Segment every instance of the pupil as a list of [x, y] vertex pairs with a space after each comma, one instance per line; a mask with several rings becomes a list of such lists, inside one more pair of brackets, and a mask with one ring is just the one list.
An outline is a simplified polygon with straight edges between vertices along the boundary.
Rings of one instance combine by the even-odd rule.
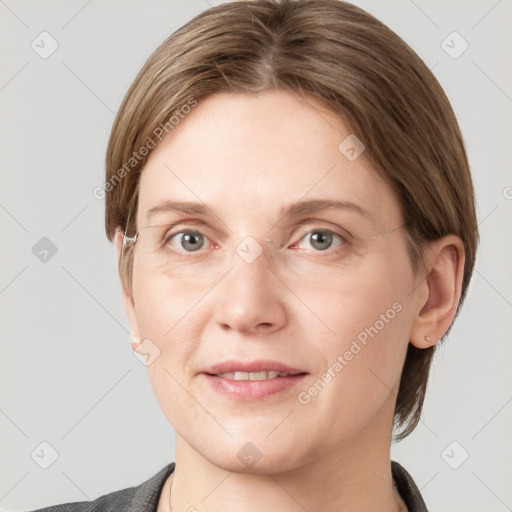
[[[324, 250], [329, 247], [332, 240], [332, 234], [327, 232], [316, 232], [311, 236], [312, 240], [312, 246], [320, 250]], [[320, 247], [318, 247], [314, 244], [320, 244]], [[326, 245], [326, 241], [328, 242]], [[324, 244], [324, 246], [321, 245]]]

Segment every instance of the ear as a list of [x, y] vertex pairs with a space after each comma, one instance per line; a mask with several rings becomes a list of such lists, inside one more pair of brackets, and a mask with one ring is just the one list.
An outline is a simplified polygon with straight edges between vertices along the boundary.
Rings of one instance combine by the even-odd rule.
[[464, 247], [461, 239], [454, 235], [449, 235], [431, 243], [426, 255], [427, 268], [429, 272], [426, 278], [421, 282], [416, 291], [416, 310], [409, 341], [417, 348], [427, 348], [437, 343], [448, 330], [454, 318], [461, 295], [465, 258]]
[[[122, 295], [125, 312], [131, 329], [131, 339], [132, 349], [143, 355], [140, 345], [141, 340], [139, 328], [136, 316], [134, 299], [132, 294], [127, 288], [126, 290], [121, 280]], [[123, 243], [124, 234], [121, 228], [117, 228], [114, 237], [114, 244], [116, 248], [117, 256], [117, 260], [118, 262], [121, 255]]]

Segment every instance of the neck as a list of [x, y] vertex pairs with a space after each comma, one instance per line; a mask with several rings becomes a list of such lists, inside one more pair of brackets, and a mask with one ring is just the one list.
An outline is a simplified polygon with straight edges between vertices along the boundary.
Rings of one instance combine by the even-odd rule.
[[[337, 512], [341, 510], [349, 512], [374, 512], [376, 508], [382, 512], [408, 511], [393, 485], [390, 461], [390, 435], [383, 436], [381, 430], [370, 427], [366, 429], [337, 451], [331, 450], [327, 456], [318, 457], [301, 466], [284, 472], [270, 471], [256, 473], [239, 473], [224, 469], [204, 458], [180, 436], [176, 434], [176, 469], [172, 476], [172, 512], [196, 511], [213, 512], [259, 512], [263, 510], [284, 510], [292, 512]], [[158, 510], [170, 512], [168, 481], [166, 491], [162, 495], [161, 503], [166, 505]]]

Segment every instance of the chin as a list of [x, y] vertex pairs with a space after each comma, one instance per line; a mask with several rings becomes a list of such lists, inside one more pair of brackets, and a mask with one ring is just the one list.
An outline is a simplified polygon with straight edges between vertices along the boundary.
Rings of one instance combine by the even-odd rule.
[[249, 462], [241, 462], [237, 457], [231, 458], [221, 457], [220, 460], [212, 460], [211, 462], [217, 466], [227, 471], [242, 474], [248, 474], [268, 476], [269, 474], [274, 475], [288, 472], [294, 469], [298, 466], [298, 461], [292, 460], [285, 455], [282, 457], [276, 457], [274, 453], [271, 458], [263, 456], [260, 459], [253, 463]]
[[[306, 463], [307, 455], [302, 445], [300, 451], [296, 448], [301, 442], [299, 438], [294, 442], [292, 436], [285, 436], [286, 442], [283, 442], [283, 435], [271, 441], [263, 436], [259, 438], [247, 436], [243, 442], [239, 436], [224, 445], [218, 445], [213, 452], [210, 448], [203, 452], [203, 456], [216, 466], [228, 471], [244, 474], [256, 474], [263, 475], [284, 473], [293, 470]], [[256, 439], [251, 441], [248, 439]]]

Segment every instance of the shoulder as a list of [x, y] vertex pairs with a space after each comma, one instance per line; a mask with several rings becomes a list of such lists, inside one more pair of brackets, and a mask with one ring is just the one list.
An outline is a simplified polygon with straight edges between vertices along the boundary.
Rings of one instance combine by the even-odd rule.
[[409, 512], [429, 512], [417, 486], [412, 477], [405, 468], [395, 461], [391, 461], [392, 476], [400, 495], [407, 506]]
[[164, 467], [156, 474], [149, 479], [137, 486], [127, 488], [103, 495], [92, 501], [86, 501], [67, 503], [55, 505], [31, 511], [29, 512], [116, 512], [120, 510], [124, 512], [139, 512], [144, 511], [151, 512], [156, 511], [161, 491], [169, 475], [174, 471], [175, 463], [173, 462]]

